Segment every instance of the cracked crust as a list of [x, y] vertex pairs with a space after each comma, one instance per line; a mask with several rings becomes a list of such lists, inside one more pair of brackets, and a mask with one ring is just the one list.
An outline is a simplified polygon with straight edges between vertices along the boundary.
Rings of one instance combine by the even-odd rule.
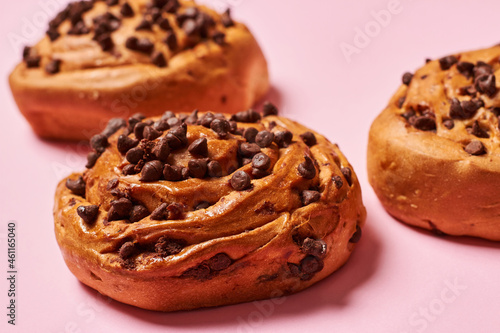
[[[500, 241], [500, 200], [497, 194], [500, 187], [500, 132], [497, 106], [500, 106], [500, 93], [490, 95], [478, 92], [464, 93], [464, 87], [475, 86], [474, 77], [462, 74], [454, 63], [449, 69], [443, 70], [439, 61], [435, 59], [416, 71], [409, 86], [402, 85], [392, 98], [387, 107], [375, 120], [370, 129], [367, 160], [369, 181], [386, 210], [392, 215], [403, 222], [440, 233], [481, 237], [492, 240]], [[493, 72], [498, 78], [500, 46], [490, 48], [453, 55], [460, 62], [469, 62], [477, 65], [481, 61], [491, 66]], [[449, 110], [455, 98], [461, 102], [481, 99], [479, 108], [468, 116], [458, 117]], [[413, 116], [423, 116], [434, 120], [435, 128], [417, 125]], [[475, 150], [467, 146], [473, 141], [486, 151]]]
[[[238, 123], [238, 128], [254, 127], [260, 130], [269, 129], [271, 123], [275, 121], [274, 132], [287, 129], [293, 133], [293, 142], [288, 148], [279, 148], [274, 142], [270, 147], [261, 149], [272, 159], [271, 174], [261, 179], [252, 179], [252, 188], [242, 191], [234, 191], [229, 184], [231, 172], [225, 172], [221, 178], [189, 179], [177, 182], [159, 181], [146, 183], [139, 181], [139, 175], [123, 176], [121, 170], [126, 162], [115, 146], [122, 129], [108, 139], [110, 144], [93, 167], [81, 174], [72, 174], [66, 179], [74, 179], [82, 175], [86, 183], [86, 198], [74, 194], [65, 185], [65, 180], [61, 181], [56, 190], [54, 213], [56, 237], [68, 267], [80, 281], [104, 294], [122, 302], [147, 309], [162, 311], [174, 311], [229, 304], [280, 296], [297, 292], [328, 276], [343, 265], [351, 254], [365, 221], [366, 213], [362, 203], [360, 187], [354, 170], [347, 180], [340, 168], [352, 168], [338, 147], [316, 132], [317, 144], [309, 148], [298, 135], [310, 130], [297, 123], [282, 117], [269, 116], [254, 124]], [[176, 202], [186, 207], [182, 219], [157, 221], [148, 216], [133, 224], [125, 220], [107, 221], [111, 201], [115, 199], [108, 186], [113, 179], [119, 179], [112, 182], [115, 192], [126, 192], [135, 202], [139, 202], [151, 212], [163, 202]], [[235, 134], [222, 141], [212, 130], [199, 125], [188, 125], [187, 136], [190, 143], [201, 136], [207, 137], [210, 157], [219, 161], [225, 170], [230, 167], [241, 136]], [[155, 244], [162, 238], [182, 240], [184, 246], [180, 253], [165, 256], [154, 252]], [[313, 179], [303, 179], [296, 170], [305, 155], [311, 156], [316, 162], [317, 173]], [[80, 205], [99, 205], [99, 214], [95, 222], [89, 225], [80, 218], [76, 211]], [[319, 201], [304, 206], [301, 202], [300, 191], [315, 187], [321, 194]], [[125, 242], [131, 242], [141, 250], [128, 260], [120, 258], [120, 250]], [[190, 154], [184, 149], [172, 154], [170, 163], [185, 165]], [[296, 271], [305, 260], [316, 271], [310, 274]], [[214, 268], [210, 262], [221, 253], [227, 261]], [[192, 209], [200, 201], [211, 202], [208, 208], [197, 210]], [[308, 250], [303, 250], [306, 237], [323, 242], [309, 242]], [[240, 170], [250, 172], [251, 168], [247, 163], [233, 172]]]
[[[178, 40], [178, 49], [171, 52], [163, 40], [167, 33], [154, 24], [152, 31], [134, 31], [143, 15], [122, 19], [120, 27], [111, 34], [115, 44], [113, 51], [104, 52], [92, 38], [94, 33], [76, 36], [66, 34], [71, 25], [67, 20], [58, 28], [62, 36], [53, 42], [46, 36], [32, 49], [41, 57], [40, 68], [27, 68], [25, 61], [18, 64], [9, 77], [10, 86], [17, 105], [37, 135], [44, 138], [71, 140], [86, 140], [103, 129], [108, 120], [115, 117], [126, 117], [139, 112], [152, 117], [163, 111], [189, 112], [198, 107], [202, 111], [216, 109], [222, 112], [233, 113], [249, 108], [267, 93], [269, 86], [267, 63], [257, 42], [246, 26], [234, 21], [234, 26], [226, 27], [221, 24], [221, 15], [203, 6], [199, 6], [191, 1], [180, 1], [182, 9], [193, 6], [213, 17], [216, 22], [215, 30], [225, 33], [225, 42], [222, 46], [212, 40], [198, 41], [194, 47], [190, 46], [191, 40], [175, 22], [175, 14], [164, 14], [170, 21]], [[151, 63], [150, 55], [130, 50], [124, 46], [126, 38], [133, 36], [149, 38], [154, 44], [156, 50], [164, 53], [168, 63], [168, 67], [160, 68]], [[95, 2], [93, 9], [83, 14], [85, 23], [91, 28], [93, 18], [109, 11], [120, 18], [120, 6], [107, 7], [106, 2]], [[45, 66], [53, 59], [61, 60], [61, 71], [53, 75], [46, 73]], [[129, 0], [136, 13], [144, 11], [150, 0]]]

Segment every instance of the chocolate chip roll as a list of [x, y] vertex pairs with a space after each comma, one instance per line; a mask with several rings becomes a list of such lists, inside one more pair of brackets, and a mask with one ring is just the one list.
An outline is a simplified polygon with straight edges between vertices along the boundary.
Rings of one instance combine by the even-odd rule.
[[17, 105], [36, 133], [43, 138], [75, 140], [86, 140], [103, 129], [109, 119], [116, 117], [127, 118], [137, 112], [156, 117], [166, 110], [189, 112], [196, 108], [207, 111], [214, 109], [224, 112], [233, 113], [249, 108], [267, 92], [269, 86], [267, 64], [258, 44], [246, 26], [232, 19], [229, 10], [221, 14], [190, 1], [180, 0], [119, 0], [115, 1], [78, 1], [71, 3], [51, 21], [45, 37], [33, 47], [26, 47], [23, 52], [23, 60], [10, 74], [10, 86]]
[[276, 108], [266, 103], [264, 117], [252, 109], [232, 115], [194, 112], [189, 115], [176, 115], [168, 111], [160, 118], [147, 118], [137, 115], [92, 138], [87, 168], [83, 173], [76, 173], [61, 181], [56, 189], [54, 215], [56, 237], [68, 267], [81, 282], [116, 300], [142, 308], [163, 311], [182, 310], [222, 305], [280, 296], [297, 292], [328, 276], [346, 262], [360, 238], [366, 215], [356, 174], [338, 147], [322, 136], [291, 120], [275, 115]]
[[409, 73], [404, 74], [402, 84], [385, 109], [374, 121], [369, 134], [368, 157], [368, 167], [369, 181], [386, 210], [396, 218], [411, 225], [450, 235], [467, 235], [500, 241], [500, 204], [499, 200], [500, 178], [500, 132], [499, 128], [500, 102], [496, 80], [496, 74], [499, 69], [500, 46], [486, 49], [461, 53], [428, 62], [413, 74]]

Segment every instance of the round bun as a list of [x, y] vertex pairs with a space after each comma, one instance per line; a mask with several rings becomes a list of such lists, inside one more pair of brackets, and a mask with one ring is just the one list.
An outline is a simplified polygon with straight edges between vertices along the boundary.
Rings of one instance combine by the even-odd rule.
[[498, 195], [500, 187], [500, 134], [499, 127], [500, 103], [495, 74], [499, 70], [500, 46], [486, 49], [457, 54], [428, 62], [414, 74], [406, 73], [403, 77], [403, 83], [386, 108], [375, 120], [370, 130], [368, 149], [368, 169], [369, 181], [386, 210], [396, 218], [411, 225], [450, 235], [467, 235], [500, 241], [500, 203]]
[[281, 296], [297, 292], [328, 276], [346, 262], [359, 239], [366, 215], [356, 174], [338, 147], [322, 136], [291, 120], [274, 115], [276, 108], [266, 103], [266, 117], [250, 109], [235, 115], [204, 113], [176, 116], [168, 112], [160, 118], [131, 117], [127, 123], [115, 121], [105, 134], [92, 137], [87, 171], [73, 174], [61, 181], [56, 190], [54, 214], [56, 238], [68, 267], [81, 282], [116, 300], [142, 308], [161, 311], [174, 311], [222, 305]]
[[26, 47], [23, 54], [24, 60], [12, 72], [9, 79], [12, 92], [19, 109], [29, 122], [36, 134], [44, 138], [74, 140], [86, 140], [103, 129], [109, 119], [116, 117], [126, 118], [137, 112], [150, 116], [157, 116], [167, 109], [179, 112], [189, 112], [196, 108], [205, 111], [215, 109], [221, 112], [234, 113], [249, 108], [267, 93], [269, 86], [267, 64], [259, 45], [245, 25], [232, 20], [229, 11], [219, 14], [192, 1], [176, 0], [123, 0], [117, 1], [79, 1], [71, 4], [51, 21], [46, 36], [34, 47]]

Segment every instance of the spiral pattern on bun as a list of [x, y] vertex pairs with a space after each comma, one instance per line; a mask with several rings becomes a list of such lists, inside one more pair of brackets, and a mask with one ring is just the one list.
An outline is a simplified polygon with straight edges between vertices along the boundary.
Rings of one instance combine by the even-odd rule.
[[91, 138], [92, 151], [88, 157], [87, 170], [69, 176], [58, 184], [54, 211], [56, 236], [67, 265], [82, 282], [119, 301], [151, 310], [171, 311], [221, 305], [280, 296], [299, 291], [326, 277], [344, 264], [360, 238], [366, 215], [356, 174], [338, 147], [319, 134], [291, 120], [278, 116], [276, 106], [266, 103], [263, 114], [250, 110], [231, 115], [209, 113], [175, 114], [167, 111], [162, 117], [149, 118], [134, 114], [128, 121], [113, 118], [104, 132]]

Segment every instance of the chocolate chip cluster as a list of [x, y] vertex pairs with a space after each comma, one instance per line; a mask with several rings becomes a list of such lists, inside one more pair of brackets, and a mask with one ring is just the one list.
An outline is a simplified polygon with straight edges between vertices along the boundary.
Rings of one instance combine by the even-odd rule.
[[[475, 138], [489, 138], [490, 124], [486, 124], [477, 120], [471, 121], [485, 105], [485, 98], [492, 99], [497, 95], [496, 79], [492, 65], [479, 60], [475, 63], [464, 61], [460, 61], [460, 56], [447, 56], [438, 60], [440, 69], [443, 71], [455, 70], [467, 80], [469, 84], [458, 88], [458, 95], [465, 97], [463, 98], [452, 97], [448, 102], [449, 106], [448, 113], [441, 116], [442, 125], [447, 130], [452, 130], [455, 126], [455, 121], [465, 121], [467, 133], [475, 137], [464, 145], [464, 150], [471, 155], [483, 155], [487, 153], [486, 148], [482, 142]], [[437, 121], [435, 111], [430, 107], [424, 104], [403, 107], [406, 97], [404, 96], [397, 101], [397, 108], [403, 108], [401, 115], [412, 127], [422, 131], [437, 131]], [[415, 76], [411, 73], [405, 73], [402, 78], [402, 83], [410, 88]], [[488, 107], [486, 111], [492, 112], [498, 122], [500, 128], [499, 108], [495, 107]], [[418, 80], [423, 80], [427, 79], [428, 75], [423, 75]]]
[[[89, 0], [85, 1], [76, 1], [69, 4], [49, 22], [49, 27], [46, 33], [51, 42], [58, 40], [62, 35], [81, 36], [92, 35], [92, 40], [99, 45], [103, 52], [108, 52], [117, 57], [121, 55], [115, 51], [115, 42], [113, 35], [127, 20], [138, 15], [142, 18], [139, 24], [135, 27], [135, 31], [146, 31], [156, 35], [160, 34], [163, 42], [168, 48], [172, 54], [194, 46], [203, 41], [211, 40], [219, 45], [225, 45], [225, 33], [216, 27], [218, 22], [223, 29], [234, 26], [229, 9], [216, 18], [194, 6], [190, 7], [182, 6], [178, 0], [153, 0], [142, 10], [135, 9], [128, 1], [110, 0], [104, 1], [109, 9], [106, 13], [93, 17], [91, 26], [85, 23], [84, 15], [93, 9], [96, 2], [104, 0]], [[127, 37], [124, 45], [127, 49], [150, 56], [151, 63], [161, 68], [168, 66], [168, 59], [162, 51], [155, 49], [154, 39], [145, 37], [132, 36]], [[23, 53], [23, 58], [27, 68], [39, 68], [42, 59], [35, 48], [25, 47]], [[59, 72], [62, 63], [60, 59], [51, 59], [44, 68], [48, 74], [55, 74]], [[188, 38], [185, 46], [180, 50], [177, 33], [180, 28]], [[65, 22], [70, 22], [70, 28], [65, 32], [61, 31], [61, 25]], [[154, 29], [155, 25], [160, 29]], [[134, 0], [129, 0], [132, 4]]]

